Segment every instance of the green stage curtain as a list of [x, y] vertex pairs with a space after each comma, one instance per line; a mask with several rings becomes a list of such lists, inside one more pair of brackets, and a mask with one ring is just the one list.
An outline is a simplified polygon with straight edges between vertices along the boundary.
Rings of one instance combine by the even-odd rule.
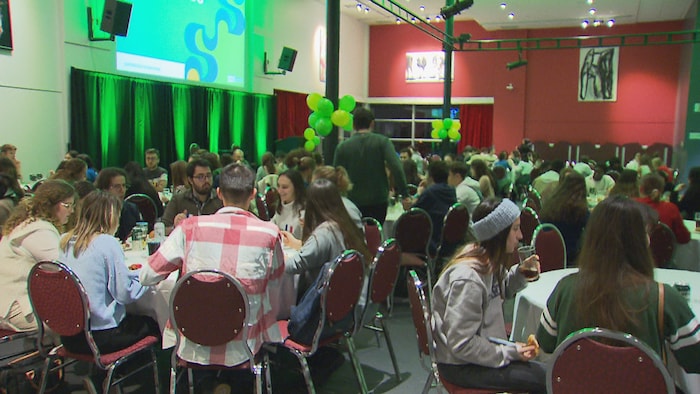
[[202, 147], [216, 153], [228, 151], [233, 143], [241, 147], [250, 163], [258, 162], [265, 151], [273, 149], [276, 138], [276, 101], [274, 96], [256, 94], [190, 85], [167, 83], [81, 70], [74, 67], [71, 71], [71, 148], [90, 155], [94, 162], [102, 167], [115, 166], [120, 167], [132, 160], [143, 163], [145, 150], [152, 147], [160, 149], [162, 166], [167, 168], [170, 162], [187, 159], [189, 143], [196, 142]]

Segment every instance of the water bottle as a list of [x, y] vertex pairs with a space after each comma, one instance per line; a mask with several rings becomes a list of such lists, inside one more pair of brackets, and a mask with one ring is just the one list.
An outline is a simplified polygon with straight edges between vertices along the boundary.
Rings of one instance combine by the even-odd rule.
[[165, 240], [165, 227], [164, 223], [160, 222], [156, 222], [154, 225], [154, 236], [156, 241], [161, 242]]

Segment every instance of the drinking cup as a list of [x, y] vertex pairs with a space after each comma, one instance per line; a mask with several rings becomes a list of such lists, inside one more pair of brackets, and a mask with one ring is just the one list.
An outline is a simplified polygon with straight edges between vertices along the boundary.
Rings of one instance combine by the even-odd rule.
[[535, 254], [535, 247], [530, 245], [526, 245], [518, 248], [518, 253], [520, 261], [519, 270], [528, 281], [534, 281], [539, 279], [539, 271], [536, 265], [532, 264], [525, 263], [526, 259]]

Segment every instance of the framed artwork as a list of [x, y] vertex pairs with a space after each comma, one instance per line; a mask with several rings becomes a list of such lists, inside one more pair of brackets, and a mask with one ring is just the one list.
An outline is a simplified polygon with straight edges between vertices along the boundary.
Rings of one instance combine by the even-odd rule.
[[617, 98], [617, 89], [619, 54], [619, 47], [607, 47], [597, 48], [581, 48], [579, 62], [579, 77], [578, 102], [615, 102]]
[[[413, 83], [416, 82], [420, 83], [427, 82], [440, 82], [444, 81], [445, 56], [445, 52], [441, 51], [432, 51], [430, 52], [406, 52], [406, 62], [405, 81]], [[454, 79], [454, 68], [453, 66], [451, 78]], [[454, 61], [454, 52], [453, 59]]]
[[10, 0], [0, 0], [0, 49], [12, 49], [12, 33], [11, 28], [10, 5], [9, 6]]

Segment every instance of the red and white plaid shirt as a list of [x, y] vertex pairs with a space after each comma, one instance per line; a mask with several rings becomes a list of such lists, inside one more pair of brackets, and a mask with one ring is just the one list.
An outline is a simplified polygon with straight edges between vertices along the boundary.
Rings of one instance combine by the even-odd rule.
[[[293, 285], [282, 282], [292, 280], [290, 275], [284, 275], [284, 258], [279, 230], [275, 225], [261, 220], [248, 211], [233, 207], [223, 207], [213, 215], [193, 216], [181, 222], [160, 247], [148, 260], [148, 265], [143, 268], [140, 276], [142, 284], [147, 285], [158, 283], [174, 271], [183, 267], [183, 273], [201, 269], [216, 269], [230, 274], [241, 282], [247, 293], [249, 302], [250, 324], [248, 334], [248, 344], [255, 355], [264, 342], [280, 342], [284, 340], [275, 324], [279, 318], [288, 316], [294, 298], [294, 294], [280, 294], [285, 289], [293, 289]], [[184, 339], [177, 353], [182, 359], [199, 364], [212, 364], [232, 366], [248, 361], [241, 342], [234, 341], [224, 346], [212, 347], [198, 345]]]

